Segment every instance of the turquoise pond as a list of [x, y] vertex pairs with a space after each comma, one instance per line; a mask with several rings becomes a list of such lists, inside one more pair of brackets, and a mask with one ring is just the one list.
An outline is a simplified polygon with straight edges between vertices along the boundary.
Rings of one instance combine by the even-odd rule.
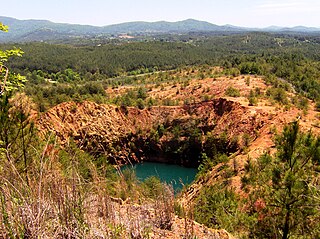
[[183, 185], [190, 184], [194, 179], [197, 173], [197, 169], [193, 168], [188, 168], [177, 165], [167, 164], [163, 163], [147, 162], [136, 164], [134, 166], [130, 166], [126, 165], [121, 169], [130, 168], [134, 168], [137, 178], [142, 181], [151, 176], [157, 176], [161, 181], [172, 185], [175, 192], [177, 192], [182, 189]]

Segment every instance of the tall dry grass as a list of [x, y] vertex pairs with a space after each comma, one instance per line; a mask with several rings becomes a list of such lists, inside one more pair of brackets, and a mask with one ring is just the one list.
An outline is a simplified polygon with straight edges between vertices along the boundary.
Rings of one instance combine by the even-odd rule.
[[77, 154], [69, 155], [71, 159], [67, 169], [60, 161], [59, 148], [52, 139], [48, 139], [42, 146], [37, 148], [33, 147], [32, 160], [28, 160], [28, 171], [20, 170], [16, 167], [14, 158], [9, 151], [1, 155], [0, 182], [0, 238], [151, 238], [154, 228], [170, 230], [172, 225], [173, 209], [173, 191], [168, 186], [164, 186], [152, 199], [145, 197], [144, 190], [135, 179], [126, 178], [122, 175], [118, 175], [116, 180], [110, 183], [107, 177], [103, 177], [95, 165], [88, 160], [90, 179], [84, 178], [76, 158]]
[[172, 226], [173, 212], [173, 190], [169, 186], [163, 185], [154, 190], [138, 182], [133, 172], [123, 172], [113, 169], [103, 158], [97, 159], [79, 149], [71, 140], [69, 145], [62, 147], [57, 143], [56, 136], [52, 134], [40, 139], [30, 119], [32, 112], [32, 104], [25, 95], [17, 95], [17, 97], [9, 100], [0, 98], [0, 119], [2, 126], [0, 133], [0, 238], [113, 238], [154, 238], [154, 232], [158, 229], [170, 230]]

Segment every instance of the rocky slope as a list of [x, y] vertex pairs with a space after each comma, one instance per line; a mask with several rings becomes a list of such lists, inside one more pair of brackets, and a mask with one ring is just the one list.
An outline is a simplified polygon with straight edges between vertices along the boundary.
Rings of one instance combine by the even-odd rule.
[[[144, 155], [139, 148], [134, 150], [129, 148], [129, 142], [135, 140], [132, 135], [148, 133], [155, 127], [159, 125], [169, 125], [170, 127], [187, 125], [191, 121], [196, 122], [194, 126], [201, 130], [202, 134], [210, 133], [214, 135], [226, 134], [227, 138], [230, 142], [237, 140], [234, 152], [244, 144], [241, 136], [248, 135], [251, 140], [255, 140], [261, 128], [267, 123], [269, 115], [261, 110], [248, 108], [243, 106], [239, 103], [221, 98], [212, 100], [183, 106], [160, 106], [141, 110], [134, 108], [123, 108], [110, 105], [100, 105], [90, 102], [77, 103], [71, 102], [61, 104], [53, 108], [41, 116], [38, 122], [38, 127], [43, 134], [47, 132], [54, 132], [63, 144], [67, 143], [71, 137], [75, 139], [78, 145], [94, 153], [104, 154], [117, 163], [128, 163], [128, 160], [140, 160], [139, 155], [148, 160], [148, 155]], [[169, 139], [162, 136], [161, 143]]]
[[[39, 129], [42, 134], [53, 132], [59, 139], [62, 144], [68, 143], [71, 137], [75, 139], [76, 143], [81, 147], [95, 154], [104, 154], [109, 161], [119, 164], [127, 163], [131, 161], [150, 160], [187, 164], [186, 159], [182, 162], [163, 154], [165, 147], [172, 142], [176, 128], [183, 130], [197, 129], [204, 136], [210, 134], [218, 137], [223, 134], [229, 144], [229, 155], [233, 154], [230, 162], [236, 160], [240, 173], [247, 158], [255, 159], [265, 151], [272, 151], [274, 134], [281, 131], [284, 125], [299, 118], [301, 127], [306, 130], [310, 130], [319, 134], [319, 114], [314, 110], [314, 105], [309, 101], [309, 111], [298, 110], [295, 106], [282, 106], [265, 97], [260, 98], [255, 106], [248, 106], [247, 97], [251, 90], [260, 89], [262, 95], [266, 95], [268, 87], [260, 76], [240, 76], [230, 78], [226, 77], [195, 79], [189, 81], [187, 87], [182, 83], [173, 82], [160, 88], [150, 85], [151, 90], [148, 95], [160, 100], [170, 97], [174, 100], [180, 101], [192, 96], [194, 104], [181, 104], [177, 106], [154, 106], [142, 110], [132, 107], [119, 107], [112, 105], [101, 105], [90, 102], [84, 102], [80, 103], [70, 102], [60, 104], [41, 115], [37, 123]], [[171, 134], [159, 135], [159, 140], [155, 142], [148, 139], [159, 126], [164, 126]], [[128, 90], [128, 85], [114, 89], [108, 89], [108, 94], [112, 97], [123, 94]], [[238, 89], [241, 93], [241, 97], [225, 97], [225, 90], [231, 86]], [[213, 169], [212, 175], [207, 181], [211, 181], [218, 176], [217, 169]], [[204, 94], [216, 97], [210, 100], [203, 101]], [[234, 177], [238, 189], [240, 186], [240, 177]], [[294, 93], [288, 93], [289, 101], [295, 97]], [[179, 140], [183, 141], [187, 137], [179, 135]], [[185, 72], [181, 72], [181, 78]], [[199, 185], [204, 183], [199, 181]]]
[[[258, 103], [254, 106], [248, 106], [247, 96], [256, 86], [260, 88], [262, 95], [266, 95], [268, 87], [261, 78], [251, 77], [251, 84], [247, 84], [244, 75], [237, 78], [229, 79], [223, 77], [216, 79], [191, 80], [187, 87], [167, 85], [162, 90], [155, 87], [148, 93], [161, 100], [169, 97], [180, 102], [187, 97], [193, 97], [193, 104], [181, 104], [177, 106], [155, 106], [141, 110], [134, 107], [119, 107], [112, 105], [97, 104], [92, 102], [68, 102], [58, 105], [40, 116], [36, 123], [41, 135], [52, 133], [57, 136], [62, 145], [68, 144], [72, 137], [79, 147], [94, 154], [103, 155], [111, 162], [119, 165], [144, 160], [148, 160], [183, 164], [189, 166], [197, 166], [198, 160], [191, 155], [178, 161], [173, 154], [164, 153], [174, 142], [175, 136], [180, 141], [187, 141], [187, 136], [183, 134], [174, 135], [176, 130], [184, 131], [197, 130], [201, 135], [202, 150], [205, 146], [207, 136], [212, 135], [218, 138], [222, 135], [228, 143], [226, 147], [230, 160], [226, 165], [235, 172], [228, 179], [228, 185], [241, 195], [241, 177], [245, 174], [244, 166], [248, 158], [255, 159], [266, 151], [275, 152], [273, 139], [276, 133], [281, 131], [284, 125], [298, 119], [302, 130], [312, 130], [315, 134], [320, 134], [319, 121], [319, 113], [314, 110], [314, 104], [310, 101], [308, 110], [299, 110], [293, 104], [285, 106], [271, 101], [266, 97], [259, 98]], [[201, 190], [203, 186], [210, 185], [226, 180], [224, 170], [221, 170], [222, 163], [212, 168], [209, 172], [196, 180], [180, 197], [180, 203], [186, 208], [190, 206]], [[154, 229], [152, 238], [181, 238], [186, 229], [184, 219], [174, 217], [172, 231]], [[196, 234], [200, 238], [232, 238], [226, 231], [213, 231], [194, 222], [190, 221]], [[145, 212], [144, 205], [136, 206], [129, 204], [119, 206], [123, 211], [134, 210], [137, 214]], [[241, 97], [225, 97], [225, 91], [230, 86], [237, 88], [241, 93]], [[126, 87], [115, 89], [109, 89], [108, 95], [115, 96], [126, 92]], [[209, 95], [217, 97], [210, 100], [203, 101], [203, 88]], [[293, 92], [287, 95], [291, 101], [295, 96]], [[163, 134], [158, 129], [162, 127], [169, 133]]]
[[[230, 143], [236, 141], [236, 146], [227, 153], [234, 153], [249, 142], [250, 144], [245, 154], [238, 152], [238, 158], [249, 156], [255, 158], [266, 150], [270, 150], [273, 144], [272, 138], [275, 132], [280, 132], [283, 125], [299, 117], [302, 128], [318, 132], [318, 113], [313, 110], [314, 105], [309, 101], [309, 109], [306, 113], [293, 106], [288, 107], [277, 104], [264, 97], [260, 98], [255, 106], [248, 106], [248, 95], [257, 89], [265, 96], [270, 86], [266, 85], [263, 79], [257, 76], [251, 76], [225, 77], [197, 79], [195, 74], [193, 79], [188, 81], [188, 83], [175, 81], [166, 83], [159, 87], [155, 84], [144, 85], [149, 88], [148, 96], [160, 101], [170, 99], [179, 102], [179, 106], [156, 106], [141, 110], [133, 107], [119, 107], [111, 105], [100, 105], [90, 102], [77, 103], [73, 102], [62, 103], [51, 109], [40, 117], [37, 124], [41, 133], [54, 132], [63, 144], [67, 143], [72, 136], [79, 146], [94, 153], [106, 155], [111, 162], [126, 163], [131, 160], [136, 161], [143, 159], [169, 161], [170, 159], [162, 157], [163, 146], [170, 141], [170, 135], [161, 136], [159, 141], [154, 144], [153, 154], [146, 155], [143, 143], [153, 130], [157, 129], [158, 126], [165, 125], [170, 132], [174, 131], [174, 127], [180, 127], [183, 131], [188, 127], [200, 129], [202, 135], [209, 133], [218, 136], [224, 133]], [[118, 88], [107, 89], [107, 94], [111, 97], [121, 96], [133, 87], [124, 85]], [[241, 93], [241, 97], [227, 97], [225, 93], [228, 87], [236, 88]], [[184, 77], [191, 72], [181, 71], [176, 77]], [[289, 92], [288, 97], [292, 101], [296, 94]], [[184, 99], [191, 99], [192, 104], [185, 104]], [[220, 72], [220, 68], [212, 68], [213, 72]], [[203, 101], [205, 95], [212, 99]]]

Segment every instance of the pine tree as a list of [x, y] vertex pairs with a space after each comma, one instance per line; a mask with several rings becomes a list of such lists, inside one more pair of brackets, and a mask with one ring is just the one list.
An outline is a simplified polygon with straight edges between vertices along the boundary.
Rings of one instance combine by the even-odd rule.
[[319, 188], [316, 184], [316, 179], [319, 175], [320, 151], [320, 138], [314, 136], [311, 132], [305, 133], [300, 132], [298, 120], [285, 127], [282, 134], [276, 138], [277, 154], [273, 156], [266, 154], [259, 158], [256, 165], [252, 167], [251, 176], [250, 180], [254, 187], [251, 194], [252, 204], [252, 210], [257, 216], [257, 223], [253, 225], [252, 232], [255, 236], [266, 238], [278, 238], [287, 239], [292, 236], [295, 238], [319, 238], [319, 232], [317, 228], [320, 222], [319, 213], [319, 202], [314, 195], [318, 192]]

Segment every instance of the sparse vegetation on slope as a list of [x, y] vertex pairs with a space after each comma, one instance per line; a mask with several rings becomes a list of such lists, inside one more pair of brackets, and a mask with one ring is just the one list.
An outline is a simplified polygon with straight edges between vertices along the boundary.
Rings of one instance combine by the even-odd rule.
[[10, 120], [10, 127], [1, 136], [0, 155], [0, 188], [1, 192], [0, 197], [0, 235], [5, 238], [33, 238], [41, 236], [41, 238], [161, 238], [176, 238], [177, 234], [182, 236], [186, 235], [204, 238], [228, 236], [227, 232], [210, 230], [193, 222], [188, 219], [188, 227], [192, 227], [193, 232], [186, 231], [184, 220], [174, 216], [173, 211], [174, 201], [172, 188], [155, 179], [150, 179], [142, 183], [138, 181], [132, 171], [116, 171], [116, 168], [108, 163], [105, 157], [94, 157], [81, 150], [71, 141], [61, 148], [55, 135], [51, 133], [47, 134], [43, 137], [39, 137], [27, 115], [33, 111], [27, 107], [30, 103], [25, 96], [20, 96], [9, 101], [1, 96], [0, 115], [1, 120]]
[[218, 184], [208, 187], [204, 187], [195, 202], [195, 218], [200, 222], [212, 227], [219, 228], [224, 228], [245, 238], [281, 238], [286, 239], [290, 237], [299, 238], [315, 238], [319, 237], [319, 230], [318, 226], [320, 218], [319, 209], [320, 203], [317, 197], [317, 191], [319, 187], [319, 145], [320, 139], [310, 133], [300, 133], [298, 121], [295, 121], [285, 127], [283, 133], [277, 137], [276, 146], [278, 150], [275, 156], [271, 156], [269, 152], [254, 160], [249, 158], [244, 167], [246, 172], [241, 179], [242, 189], [246, 193], [242, 196], [236, 195], [233, 190]]
[[[29, 81], [23, 93], [14, 91], [20, 78], [12, 75], [4, 93], [0, 97], [0, 120], [2, 125], [0, 135], [0, 230], [4, 238], [139, 238], [232, 238], [223, 228], [242, 238], [319, 238], [319, 131], [319, 82], [318, 41], [306, 42], [294, 36], [281, 36], [281, 46], [274, 35], [253, 33], [245, 36], [240, 35], [190, 39], [185, 42], [141, 42], [79, 47], [66, 45], [30, 44], [23, 45], [29, 55], [26, 59], [7, 62], [16, 72], [25, 73]], [[153, 177], [140, 183], [133, 172], [119, 170], [120, 165], [139, 162], [145, 160], [179, 164], [200, 168], [195, 183], [185, 188], [176, 199], [171, 188]], [[8, 52], [3, 59], [18, 51]], [[206, 225], [199, 225], [193, 219]], [[2, 69], [2, 78], [6, 72]]]

